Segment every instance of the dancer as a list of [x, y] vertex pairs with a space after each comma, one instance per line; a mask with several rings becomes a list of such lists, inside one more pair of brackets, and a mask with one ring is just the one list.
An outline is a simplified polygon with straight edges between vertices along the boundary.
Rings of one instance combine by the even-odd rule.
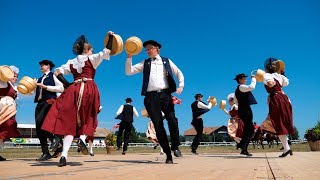
[[236, 141], [237, 145], [237, 149], [240, 148], [239, 145], [240, 142], [242, 137], [243, 131], [243, 125], [244, 127], [242, 120], [239, 118], [238, 113], [238, 106], [235, 102], [235, 95], [234, 93], [230, 93], [227, 97], [230, 107], [230, 109], [229, 110], [223, 109], [226, 114], [231, 116], [231, 117], [228, 121], [228, 134]]
[[[0, 151], [2, 151], [4, 147], [4, 143], [5, 139], [16, 137], [20, 137], [22, 135], [21, 134], [17, 128], [16, 116], [14, 115], [0, 125]], [[16, 82], [18, 78], [19, 70], [18, 68], [14, 66], [10, 66], [11, 69], [14, 73], [14, 78], [7, 82], [4, 82], [0, 80], [0, 99], [5, 96], [8, 96], [14, 99], [18, 98], [17, 97], [17, 91], [14, 85]], [[1, 156], [0, 157], [0, 161], [4, 161], [7, 159]]]
[[139, 117], [139, 115], [135, 107], [131, 105], [132, 101], [132, 99], [131, 98], [127, 98], [125, 99], [126, 103], [125, 105], [121, 105], [118, 110], [116, 114], [118, 115], [116, 116], [122, 115], [121, 121], [119, 124], [119, 130], [117, 136], [117, 150], [119, 150], [121, 149], [122, 139], [121, 139], [123, 132], [124, 134], [124, 142], [122, 155], [125, 155], [127, 151], [128, 143], [130, 137], [131, 131], [133, 127], [132, 122], [133, 124], [133, 115], [136, 115], [134, 116]]
[[49, 152], [47, 140], [48, 138], [52, 139], [53, 135], [41, 129], [42, 124], [52, 105], [51, 101], [57, 98], [57, 92], [63, 92], [64, 88], [62, 83], [57, 79], [51, 71], [55, 66], [52, 61], [48, 60], [43, 60], [39, 62], [41, 73], [42, 71], [42, 77], [38, 78], [36, 91], [34, 101], [37, 105], [35, 109], [35, 119], [36, 129], [37, 135], [40, 141], [42, 151], [42, 155], [36, 160], [39, 161], [45, 161], [51, 158], [51, 156]]
[[236, 102], [238, 105], [238, 114], [240, 118], [243, 122], [244, 124], [244, 128], [242, 138], [239, 145], [242, 149], [241, 154], [249, 156], [253, 156], [247, 150], [250, 141], [253, 136], [254, 131], [253, 122], [253, 114], [250, 105], [257, 104], [257, 103], [251, 91], [255, 89], [256, 83], [256, 79], [253, 75], [252, 78], [251, 83], [250, 85], [246, 85], [246, 78], [247, 76], [245, 74], [241, 73], [236, 76], [234, 80], [236, 80], [238, 84], [238, 85], [235, 92]]
[[193, 118], [191, 123], [194, 127], [197, 133], [197, 134], [194, 139], [191, 146], [191, 152], [196, 155], [198, 155], [197, 151], [196, 151], [200, 143], [203, 133], [203, 122], [202, 115], [210, 110], [213, 105], [209, 98], [208, 101], [208, 105], [202, 101], [203, 95], [201, 94], [197, 94], [193, 97], [195, 97], [195, 101], [191, 104], [192, 114]]
[[74, 78], [74, 82], [64, 91], [54, 103], [43, 124], [42, 129], [55, 134], [64, 135], [63, 149], [61, 157], [58, 165], [59, 167], [66, 166], [68, 153], [70, 147], [73, 140], [74, 136], [80, 135], [78, 142], [78, 146], [83, 154], [87, 155], [89, 153], [85, 143], [86, 136], [93, 136], [98, 123], [97, 119], [97, 115], [99, 111], [100, 103], [100, 97], [98, 88], [94, 81], [95, 73], [97, 68], [101, 63], [103, 59], [109, 60], [110, 56], [110, 50], [112, 47], [113, 32], [108, 31], [109, 40], [104, 50], [96, 54], [93, 54], [93, 49], [91, 45], [83, 35], [78, 38], [74, 44], [74, 53], [78, 56], [75, 58], [70, 60], [55, 71], [55, 75], [64, 74], [72, 74]]
[[[181, 151], [178, 148], [180, 144], [179, 137], [178, 121], [175, 115], [174, 106], [171, 96], [171, 93], [175, 92], [179, 94], [183, 91], [184, 83], [184, 77], [182, 73], [174, 63], [169, 59], [159, 55], [161, 47], [159, 43], [153, 40], [150, 40], [143, 43], [144, 48], [145, 48], [149, 58], [133, 66], [132, 65], [132, 55], [128, 54], [126, 62], [126, 75], [132, 75], [143, 71], [143, 82], [141, 95], [145, 96], [144, 100], [144, 104], [149, 115], [155, 127], [156, 133], [160, 144], [167, 156], [166, 163], [172, 164], [173, 161], [167, 136], [161, 115], [161, 111], [163, 111], [165, 115], [165, 119], [167, 120], [171, 139], [171, 149], [176, 157], [182, 157]], [[176, 84], [173, 78], [173, 74], [176, 76], [179, 82], [179, 87], [176, 89]]]
[[288, 86], [289, 82], [288, 77], [284, 76], [284, 72], [279, 73], [281, 74], [275, 73], [278, 71], [277, 66], [273, 62], [277, 60], [274, 58], [268, 58], [265, 63], [265, 69], [266, 73], [264, 75], [264, 80], [263, 80], [266, 90], [269, 94], [268, 98], [269, 114], [270, 119], [273, 126], [283, 146], [283, 153], [278, 157], [285, 157], [290, 154], [293, 155], [292, 151], [288, 143], [287, 135], [294, 134], [294, 130], [292, 112], [292, 107], [289, 99], [287, 95], [282, 92], [282, 87]]

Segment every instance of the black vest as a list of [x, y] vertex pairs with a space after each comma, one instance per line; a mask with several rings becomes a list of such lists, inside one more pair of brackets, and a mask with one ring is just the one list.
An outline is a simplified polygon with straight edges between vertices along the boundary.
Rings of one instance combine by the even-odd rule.
[[238, 105], [239, 109], [242, 109], [242, 107], [247, 107], [254, 104], [257, 104], [257, 102], [254, 97], [252, 93], [250, 92], [252, 91], [246, 92], [241, 92], [239, 88], [240, 85], [238, 85], [236, 90], [235, 93], [236, 99], [237, 97]]
[[128, 104], [125, 104], [123, 108], [122, 115], [122, 120], [126, 122], [132, 123], [133, 121], [133, 106]]
[[[52, 92], [45, 89], [42, 89], [42, 96], [41, 100], [45, 100], [53, 98], [56, 99], [57, 97], [56, 92]], [[49, 72], [47, 76], [48, 77], [44, 79], [43, 83], [44, 85], [55, 86], [55, 83], [53, 77], [55, 75], [51, 72]], [[38, 102], [38, 98], [40, 94], [40, 90], [39, 86], [37, 86], [36, 91], [34, 102], [36, 102], [34, 103]], [[45, 76], [42, 76], [42, 77], [38, 79], [37, 83], [41, 83], [42, 79]]]
[[[169, 92], [172, 93], [176, 91], [176, 84], [174, 80], [172, 72], [168, 58], [162, 57], [161, 57], [164, 66], [167, 72], [166, 74], [167, 78], [167, 80], [169, 87]], [[147, 90], [149, 81], [151, 65], [151, 58], [149, 58], [144, 61], [143, 78], [142, 90], [141, 95], [146, 95]]]
[[[198, 107], [198, 102], [200, 102], [196, 100], [196, 101], [191, 104], [192, 113], [193, 119], [195, 119], [202, 115], [203, 114], [211, 110], [207, 109], [203, 109]], [[207, 105], [207, 104], [201, 101], [203, 103]]]

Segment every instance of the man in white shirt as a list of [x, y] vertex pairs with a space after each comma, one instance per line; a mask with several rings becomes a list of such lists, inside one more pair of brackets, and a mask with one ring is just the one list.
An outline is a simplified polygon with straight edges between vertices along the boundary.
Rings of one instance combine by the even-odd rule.
[[246, 77], [248, 77], [244, 74], [242, 73], [237, 75], [234, 79], [235, 80], [236, 80], [238, 84], [237, 88], [235, 92], [235, 98], [234, 100], [237, 105], [238, 103], [238, 112], [239, 118], [243, 121], [244, 125], [243, 135], [242, 139], [239, 144], [239, 145], [242, 149], [241, 154], [249, 156], [253, 156], [247, 150], [250, 140], [252, 137], [254, 133], [253, 118], [253, 114], [250, 105], [257, 104], [257, 103], [251, 91], [255, 89], [256, 83], [256, 79], [253, 75], [252, 78], [251, 83], [250, 85], [246, 85]]
[[199, 143], [202, 137], [203, 131], [203, 122], [202, 115], [210, 110], [212, 106], [212, 102], [208, 100], [209, 101], [208, 105], [202, 101], [203, 95], [201, 94], [196, 94], [195, 96], [195, 100], [191, 105], [192, 112], [193, 118], [191, 123], [194, 127], [197, 133], [192, 143], [191, 148], [192, 149], [191, 152], [196, 155], [198, 155], [197, 150]]
[[117, 136], [117, 150], [120, 150], [122, 142], [121, 139], [123, 133], [124, 131], [124, 137], [123, 142], [124, 140], [123, 150], [122, 154], [125, 155], [127, 150], [128, 142], [133, 125], [132, 126], [133, 120], [133, 115], [136, 115], [134, 116], [139, 117], [139, 115], [135, 107], [131, 105], [132, 101], [132, 99], [131, 98], [127, 98], [125, 99], [126, 103], [125, 105], [121, 105], [116, 114], [117, 116], [116, 118], [120, 116], [121, 113], [121, 117], [118, 119], [121, 119], [121, 122], [119, 124], [119, 130]]
[[[171, 152], [172, 149], [176, 157], [182, 157], [181, 153], [178, 147], [180, 145], [179, 136], [179, 131], [177, 118], [175, 116], [174, 105], [171, 97], [171, 93], [175, 92], [179, 94], [183, 91], [184, 83], [184, 76], [177, 66], [169, 59], [159, 55], [161, 45], [157, 42], [153, 40], [150, 40], [143, 43], [144, 48], [145, 48], [149, 58], [132, 66], [132, 55], [128, 54], [128, 57], [126, 61], [126, 75], [132, 75], [138, 73], [143, 72], [143, 81], [141, 94], [146, 97], [144, 99], [144, 104], [149, 115], [154, 125], [159, 142], [167, 156], [166, 163], [173, 163]], [[161, 110], [165, 115], [165, 119], [167, 119], [171, 139], [171, 151], [169, 144], [163, 122]], [[173, 76], [175, 75], [180, 83], [177, 89]]]
[[36, 160], [39, 161], [43, 161], [47, 160], [51, 158], [51, 156], [48, 149], [47, 138], [52, 138], [52, 134], [49, 133], [41, 129], [44, 120], [52, 105], [53, 100], [57, 98], [57, 93], [60, 93], [64, 91], [64, 89], [63, 85], [51, 71], [51, 69], [55, 66], [52, 61], [48, 60], [43, 60], [39, 62], [41, 72], [44, 74], [38, 79], [37, 84], [36, 92], [34, 102], [38, 104], [37, 105], [35, 111], [35, 117], [36, 129], [37, 135], [40, 141], [42, 152], [43, 153], [41, 157]]

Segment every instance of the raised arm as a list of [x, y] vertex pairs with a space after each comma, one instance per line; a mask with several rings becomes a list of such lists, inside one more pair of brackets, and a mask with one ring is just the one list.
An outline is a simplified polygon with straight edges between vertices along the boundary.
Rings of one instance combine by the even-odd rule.
[[254, 90], [256, 85], [256, 78], [254, 77], [252, 77], [250, 85], [247, 85], [243, 84], [239, 86], [239, 90], [242, 92], [248, 92]]
[[126, 75], [133, 75], [143, 71], [144, 65], [144, 61], [138, 63], [133, 66], [132, 65], [132, 56], [128, 55], [128, 59], [127, 57], [125, 67]]

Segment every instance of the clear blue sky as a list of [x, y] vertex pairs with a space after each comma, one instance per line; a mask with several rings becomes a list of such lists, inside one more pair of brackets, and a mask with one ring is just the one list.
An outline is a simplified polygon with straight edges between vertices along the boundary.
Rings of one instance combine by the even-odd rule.
[[[237, 85], [233, 79], [235, 75], [242, 72], [249, 74], [252, 70], [263, 67], [264, 60], [271, 56], [284, 60], [286, 64], [286, 74], [290, 81], [289, 87], [283, 88], [292, 101], [293, 106], [294, 124], [302, 136], [307, 128], [312, 127], [319, 118], [320, 82], [318, 76], [320, 53], [320, 3], [316, 0], [310, 0], [298, 1], [294, 0], [278, 1], [274, 0], [264, 1], [213, 0], [201, 1], [125, 1], [121, 0], [113, 1], [25, 1], [21, 0], [13, 1], [6, 0], [0, 2], [0, 40], [2, 41], [0, 51], [1, 57], [0, 64], [15, 65], [20, 68], [20, 78], [25, 75], [33, 77], [41, 77], [38, 62], [43, 59], [50, 59], [58, 66], [62, 65], [69, 59], [74, 58], [72, 51], [72, 45], [75, 39], [83, 33], [93, 45], [96, 52], [103, 49], [103, 39], [109, 29], [121, 35], [124, 41], [129, 37], [134, 35], [140, 37], [143, 41], [151, 39], [157, 40], [162, 44], [161, 55], [170, 58], [183, 71], [185, 78], [185, 87], [183, 93], [177, 97], [183, 100], [182, 104], [176, 106], [176, 113], [179, 120], [180, 134], [190, 127], [191, 115], [190, 105], [194, 100], [194, 93], [201, 93], [207, 96], [215, 96], [218, 100], [225, 99], [228, 94], [234, 91]], [[99, 126], [109, 129], [118, 121], [114, 119], [115, 113], [126, 97], [131, 97], [134, 105], [140, 113], [143, 106], [143, 98], [140, 94], [142, 82], [142, 74], [131, 76], [126, 76], [124, 67], [126, 55], [123, 51], [120, 55], [111, 57], [111, 61], [104, 61], [97, 70], [95, 80], [100, 90], [103, 109], [99, 116]], [[267, 96], [263, 84], [259, 83], [253, 93], [258, 101], [257, 105], [253, 106], [254, 120], [259, 124], [266, 118], [268, 108], [266, 102]], [[17, 118], [18, 123], [34, 123], [34, 109], [33, 96], [27, 96], [21, 95], [18, 103], [19, 107]], [[215, 126], [226, 125], [228, 117], [217, 106], [204, 116], [204, 126]], [[145, 132], [148, 119], [141, 117], [135, 120], [134, 124], [139, 132]], [[148, 56], [143, 51], [132, 59], [136, 64]], [[66, 77], [71, 80], [71, 76]]]

